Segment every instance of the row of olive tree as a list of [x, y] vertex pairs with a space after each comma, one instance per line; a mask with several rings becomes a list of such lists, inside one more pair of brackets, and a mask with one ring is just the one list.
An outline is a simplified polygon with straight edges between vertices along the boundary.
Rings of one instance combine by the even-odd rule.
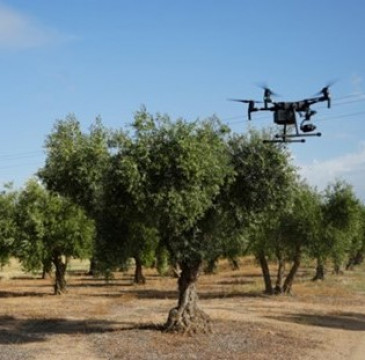
[[[316, 272], [313, 280], [324, 279], [325, 269], [325, 264], [332, 260], [335, 273], [339, 273], [344, 266], [349, 267], [358, 263], [363, 253], [365, 240], [364, 233], [365, 225], [364, 206], [356, 197], [350, 185], [340, 181], [337, 181], [327, 187], [322, 194], [305, 184], [301, 184], [294, 190], [290, 201], [283, 210], [273, 213], [262, 213], [260, 219], [254, 224], [255, 228], [250, 234], [254, 238], [250, 241], [253, 251], [261, 266], [265, 282], [265, 294], [290, 293], [294, 279], [303, 258], [315, 259], [317, 263]], [[268, 264], [268, 260], [275, 260], [277, 264], [276, 282], [273, 286]], [[289, 271], [285, 272], [285, 267], [287, 263], [291, 264]]]
[[[203, 261], [213, 263], [221, 256], [234, 257], [248, 251], [255, 255], [262, 267], [266, 293], [289, 292], [303, 255], [308, 255], [323, 262], [332, 257], [339, 265], [349, 251], [355, 259], [363, 243], [361, 207], [348, 185], [339, 183], [324, 196], [299, 181], [296, 169], [292, 166], [288, 150], [279, 144], [263, 144], [262, 139], [265, 135], [252, 132], [246, 136], [230, 135], [227, 127], [222, 125], [216, 118], [190, 123], [180, 120], [174, 122], [167, 116], [158, 115], [154, 117], [143, 109], [136, 113], [131, 134], [123, 130], [112, 131], [105, 129], [99, 118], [87, 133], [83, 132], [78, 121], [72, 116], [58, 122], [46, 142], [47, 157], [45, 166], [38, 174], [49, 190], [57, 192], [83, 208], [95, 224], [96, 236], [93, 264], [100, 270], [108, 273], [121, 266], [131, 257], [135, 258], [136, 269], [135, 282], [143, 282], [142, 266], [166, 258], [166, 252], [171, 263], [178, 265], [181, 271], [178, 281], [179, 297], [177, 306], [170, 311], [166, 327], [172, 330], [196, 330], [210, 328], [209, 318], [197, 307], [196, 283]], [[271, 258], [278, 261], [277, 281], [273, 287], [268, 263]], [[288, 273], [283, 273], [287, 262], [293, 263]]]

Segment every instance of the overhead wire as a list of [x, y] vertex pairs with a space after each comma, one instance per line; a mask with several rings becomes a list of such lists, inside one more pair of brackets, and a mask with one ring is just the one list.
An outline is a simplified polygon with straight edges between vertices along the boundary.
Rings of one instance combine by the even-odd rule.
[[[23, 160], [37, 157], [41, 157], [45, 153], [41, 150], [36, 151], [22, 152], [16, 153], [0, 154], [0, 161], [9, 162], [9, 161], [14, 162], [19, 160]], [[365, 95], [360, 93], [358, 94], [351, 94], [342, 96], [337, 98], [333, 100], [332, 106], [336, 107], [351, 104], [357, 103], [365, 101]], [[329, 120], [338, 119], [348, 118], [365, 114], [365, 111], [360, 111], [347, 114], [343, 114], [330, 116], [325, 116], [317, 117], [315, 121], [325, 121]], [[228, 125], [233, 124], [237, 124], [243, 121], [243, 120], [247, 120], [247, 116], [239, 115], [220, 119]], [[35, 163], [29, 164], [31, 163], [26, 164], [22, 163], [20, 164], [14, 164], [10, 165], [0, 166], [0, 171], [26, 166], [39, 165]], [[269, 114], [263, 114], [255, 117], [255, 121], [259, 121], [264, 120], [269, 118]], [[350, 99], [355, 97], [355, 100], [342, 101], [340, 100], [346, 99]], [[325, 108], [324, 106], [318, 109]]]
[[[41, 158], [44, 152], [39, 150], [37, 151], [33, 151], [13, 153], [0, 153], [0, 161], [1, 163], [0, 168], [0, 172], [4, 172], [10, 169], [39, 166], [39, 162], [36, 163], [36, 158]], [[28, 160], [34, 160], [31, 162], [23, 163]]]
[[15, 160], [27, 158], [32, 157], [39, 156], [44, 153], [42, 152], [44, 151], [28, 151], [30, 152], [13, 153], [1, 154], [0, 152], [0, 161], [3, 160]]

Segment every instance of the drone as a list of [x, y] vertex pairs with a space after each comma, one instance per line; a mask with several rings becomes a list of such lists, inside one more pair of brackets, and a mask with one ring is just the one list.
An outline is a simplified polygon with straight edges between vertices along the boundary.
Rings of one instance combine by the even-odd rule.
[[[248, 100], [240, 99], [229, 99], [229, 100], [248, 104], [248, 119], [251, 120], [251, 113], [259, 111], [269, 111], [273, 112], [273, 119], [274, 123], [283, 127], [283, 131], [275, 135], [273, 139], [263, 141], [266, 143], [289, 143], [296, 142], [305, 143], [305, 137], [321, 136], [321, 132], [314, 132], [317, 128], [311, 121], [312, 116], [318, 112], [311, 109], [311, 106], [317, 103], [323, 102], [327, 102], [327, 108], [331, 108], [331, 98], [329, 89], [332, 84], [332, 82], [321, 89], [314, 97], [292, 102], [277, 102], [272, 100], [272, 96], [278, 96], [271, 89], [266, 86], [261, 86], [264, 91], [263, 97], [263, 101]], [[302, 120], [301, 121], [297, 120], [297, 113]], [[263, 104], [263, 107], [260, 107], [255, 104]], [[294, 131], [290, 130], [294, 127]]]

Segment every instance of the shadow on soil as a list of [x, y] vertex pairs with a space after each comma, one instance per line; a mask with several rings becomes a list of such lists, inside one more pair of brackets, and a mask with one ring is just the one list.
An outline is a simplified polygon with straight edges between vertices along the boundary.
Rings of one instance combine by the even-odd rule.
[[68, 335], [77, 334], [88, 334], [136, 330], [146, 330], [163, 331], [163, 325], [151, 323], [139, 324], [128, 322], [116, 322], [100, 320], [89, 320], [51, 319], [20, 319], [10, 316], [0, 316], [0, 345], [20, 344], [46, 341], [49, 336], [53, 335], [64, 334]]
[[365, 331], [365, 314], [355, 313], [347, 313], [338, 313], [322, 315], [323, 314], [305, 314], [287, 315], [276, 317], [269, 317], [269, 318], [285, 322], [290, 322], [299, 324], [310, 325], [329, 328], [336, 329], [340, 329], [352, 331]]
[[238, 279], [228, 280], [224, 280], [217, 282], [217, 285], [226, 285], [230, 286], [235, 285], [247, 285], [255, 283], [255, 280], [242, 279], [236, 278]]
[[[198, 290], [199, 299], [204, 300], [216, 299], [231, 298], [245, 298], [249, 297], [250, 298], [265, 297], [264, 293], [248, 293], [234, 292], [226, 293], [221, 291], [219, 292], [210, 291], [208, 292], [202, 292]], [[178, 291], [168, 291], [145, 289], [140, 290], [137, 289], [131, 292], [131, 294], [135, 294], [139, 299], [165, 299], [176, 300], [178, 297]]]
[[52, 294], [52, 289], [49, 285], [50, 291], [49, 293], [34, 292], [34, 291], [25, 292], [5, 291], [0, 291], [0, 299], [3, 298], [8, 298], [27, 297], [41, 297], [48, 296]]

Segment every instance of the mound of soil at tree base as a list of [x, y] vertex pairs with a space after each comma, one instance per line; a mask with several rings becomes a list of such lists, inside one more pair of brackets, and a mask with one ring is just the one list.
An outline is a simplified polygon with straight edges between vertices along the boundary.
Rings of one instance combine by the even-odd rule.
[[189, 359], [209, 360], [214, 359], [248, 359], [252, 360], [265, 359], [291, 360], [300, 359], [303, 353], [298, 353], [296, 349], [311, 348], [317, 345], [313, 340], [302, 339], [292, 336], [290, 332], [274, 329], [276, 327], [231, 321], [214, 321], [213, 326], [213, 332], [206, 334], [198, 334], [182, 336], [181, 334], [167, 334], [146, 327], [141, 332], [141, 328], [122, 331], [116, 331], [112, 333], [94, 334], [92, 339], [96, 352], [100, 354], [101, 358], [116, 359], [164, 359], [168, 360]]

